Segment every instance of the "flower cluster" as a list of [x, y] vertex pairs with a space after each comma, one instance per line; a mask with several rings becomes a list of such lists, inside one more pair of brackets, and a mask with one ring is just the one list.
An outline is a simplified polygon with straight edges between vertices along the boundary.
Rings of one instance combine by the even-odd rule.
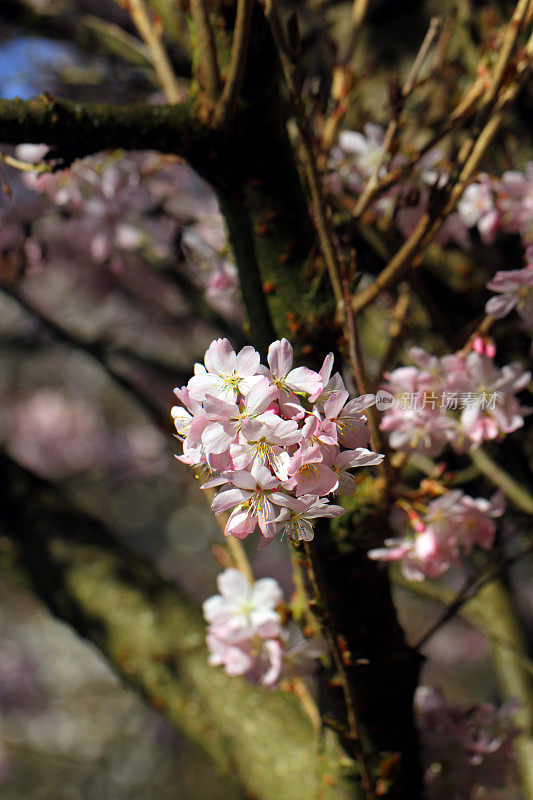
[[305, 639], [295, 624], [283, 625], [281, 617], [276, 608], [283, 604], [283, 592], [274, 578], [262, 578], [251, 584], [239, 570], [228, 568], [218, 576], [217, 585], [220, 593], [207, 599], [203, 605], [203, 613], [208, 625], [206, 640], [210, 654], [209, 660], [212, 665], [222, 665], [228, 674], [243, 676], [252, 683], [274, 688], [282, 678], [313, 673], [316, 666], [316, 659], [326, 651], [323, 639]]
[[500, 230], [505, 233], [519, 233], [526, 248], [533, 243], [533, 162], [529, 162], [523, 171], [513, 170], [505, 172], [500, 179], [490, 177], [481, 173], [475, 182], [466, 188], [458, 207], [461, 217], [468, 227], [477, 227], [482, 241], [490, 245], [494, 240], [496, 233]]
[[390, 446], [403, 452], [416, 451], [432, 457], [438, 456], [449, 442], [458, 453], [475, 448], [486, 440], [493, 440], [516, 430], [522, 426], [529, 410], [521, 406], [515, 395], [530, 382], [531, 373], [524, 370], [519, 363], [511, 363], [499, 368], [494, 364], [494, 349], [480, 346], [466, 355], [453, 354], [440, 358], [430, 355], [420, 348], [412, 348], [409, 353], [416, 366], [401, 367], [385, 375], [388, 382], [381, 387], [396, 399], [386, 410], [380, 427], [388, 433]]
[[520, 731], [511, 720], [517, 705], [511, 701], [498, 708], [488, 702], [467, 711], [447, 704], [445, 698], [438, 689], [422, 686], [417, 689], [415, 700], [418, 725], [422, 736], [427, 796], [433, 800], [472, 800], [478, 786], [487, 789], [501, 788], [514, 760], [513, 742]]
[[492, 547], [496, 531], [494, 519], [502, 515], [505, 509], [503, 495], [497, 492], [490, 501], [483, 498], [473, 498], [458, 490], [452, 490], [428, 503], [423, 512], [410, 508], [404, 513], [392, 513], [391, 525], [403, 538], [385, 540], [385, 547], [369, 551], [369, 557], [376, 560], [391, 561], [400, 561], [404, 575], [411, 580], [435, 579], [448, 570], [450, 566], [461, 566], [461, 556], [470, 554], [475, 545], [487, 550]]
[[224, 533], [243, 539], [258, 527], [267, 541], [282, 532], [297, 540], [313, 539], [313, 520], [318, 517], [336, 517], [344, 513], [342, 507], [331, 504], [326, 496], [332, 493], [351, 494], [357, 487], [350, 468], [379, 464], [384, 457], [366, 449], [370, 436], [363, 411], [376, 401], [373, 394], [351, 400], [339, 374], [332, 375], [333, 355], [327, 356], [319, 373], [304, 367], [293, 367], [293, 350], [286, 338], [273, 342], [268, 351], [268, 368], [261, 365], [259, 354], [249, 345], [236, 354], [227, 338], [213, 341], [205, 354], [204, 365], [197, 364], [188, 385], [174, 391], [182, 405], [174, 407], [172, 411], [178, 435], [183, 441], [183, 454], [179, 459], [190, 466], [205, 466], [212, 475], [203, 487], [223, 487], [211, 503], [215, 514], [231, 511]]

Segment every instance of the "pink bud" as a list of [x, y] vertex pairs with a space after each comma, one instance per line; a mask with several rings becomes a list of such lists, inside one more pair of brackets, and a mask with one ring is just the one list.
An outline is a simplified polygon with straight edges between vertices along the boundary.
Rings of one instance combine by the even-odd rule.
[[481, 336], [477, 336], [474, 340], [473, 345], [472, 345], [475, 352], [482, 356], [485, 351], [485, 343], [482, 337]]
[[490, 339], [486, 341], [485, 346], [485, 351], [486, 355], [490, 358], [494, 358], [496, 354], [496, 348], [495, 343], [491, 340]]

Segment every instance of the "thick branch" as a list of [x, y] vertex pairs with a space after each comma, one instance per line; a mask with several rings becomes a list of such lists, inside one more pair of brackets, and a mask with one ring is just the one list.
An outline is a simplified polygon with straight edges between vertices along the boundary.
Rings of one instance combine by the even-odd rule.
[[254, 688], [208, 664], [204, 642], [204, 625], [199, 612], [177, 588], [165, 582], [153, 568], [120, 544], [104, 526], [71, 507], [51, 486], [33, 476], [5, 456], [0, 456], [0, 471], [3, 489], [0, 500], [0, 515], [24, 553], [22, 561], [38, 594], [55, 614], [72, 625], [82, 635], [95, 643], [125, 680], [142, 691], [149, 701], [191, 740], [202, 747], [221, 770], [233, 776], [249, 795], [262, 800], [306, 800], [319, 797], [329, 800], [359, 797], [356, 785], [341, 775], [339, 763], [347, 759], [333, 737], [315, 744], [313, 731], [295, 696]]
[[0, 99], [0, 141], [12, 144], [27, 143], [46, 143], [66, 150], [76, 156], [86, 155], [110, 148], [131, 149], [148, 149], [177, 154], [195, 160], [205, 151], [207, 144], [212, 144], [221, 139], [221, 135], [206, 129], [196, 117], [194, 106], [187, 102], [175, 105], [152, 106], [144, 103], [119, 106], [101, 103], [78, 103], [41, 95], [28, 101]]

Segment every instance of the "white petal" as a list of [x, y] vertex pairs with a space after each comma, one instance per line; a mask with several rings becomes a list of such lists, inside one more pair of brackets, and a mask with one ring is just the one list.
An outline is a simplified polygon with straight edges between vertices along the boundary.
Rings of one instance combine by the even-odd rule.
[[217, 585], [221, 594], [233, 603], [238, 600], [247, 601], [250, 595], [251, 589], [250, 585], [243, 573], [236, 569], [228, 568], [220, 573], [217, 579]]
[[247, 346], [242, 348], [236, 358], [235, 365], [236, 374], [242, 377], [254, 376], [260, 363], [260, 355], [252, 346]]
[[285, 377], [288, 373], [292, 366], [293, 360], [293, 349], [287, 339], [284, 338], [274, 342], [269, 346], [268, 355], [268, 361], [272, 374], [276, 377]]

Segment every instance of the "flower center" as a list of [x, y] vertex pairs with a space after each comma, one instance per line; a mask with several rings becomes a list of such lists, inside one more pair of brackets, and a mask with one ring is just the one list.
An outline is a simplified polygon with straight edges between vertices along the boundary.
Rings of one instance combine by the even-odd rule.
[[298, 470], [298, 474], [300, 482], [306, 485], [313, 482], [318, 475], [319, 471], [316, 465], [312, 464], [305, 464]]

